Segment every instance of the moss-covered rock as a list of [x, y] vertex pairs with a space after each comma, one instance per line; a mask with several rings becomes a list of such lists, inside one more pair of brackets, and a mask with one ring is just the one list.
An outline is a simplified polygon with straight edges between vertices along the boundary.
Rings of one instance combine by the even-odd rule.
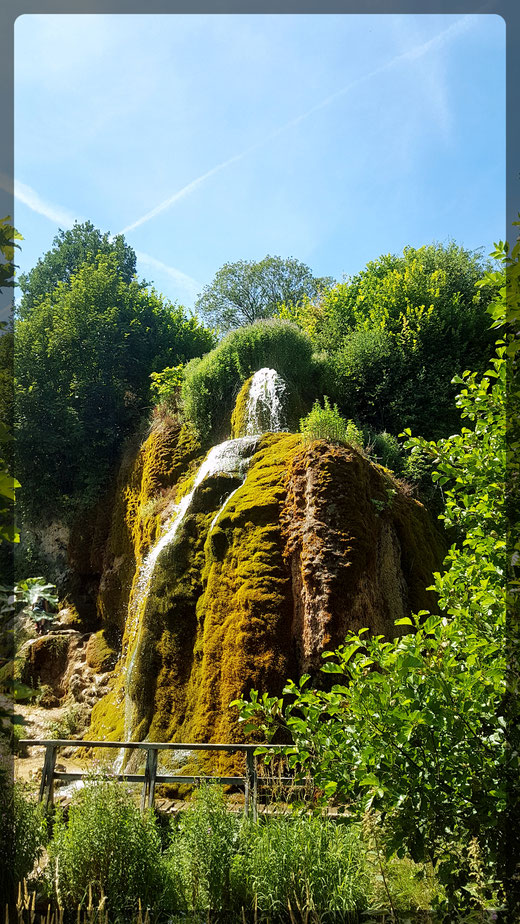
[[368, 627], [371, 631], [388, 635], [396, 634], [395, 621], [412, 612], [437, 606], [434, 595], [425, 588], [431, 584], [433, 571], [439, 567], [445, 553], [444, 543], [427, 512], [419, 502], [405, 495], [399, 483], [387, 469], [369, 462], [356, 448], [333, 445], [319, 439], [294, 456], [288, 471], [286, 503], [282, 515], [283, 530], [286, 537], [285, 558], [292, 577], [294, 608], [293, 635], [298, 652], [298, 666], [301, 673], [318, 671], [322, 651], [340, 644], [348, 631]]
[[125, 627], [132, 584], [140, 563], [155, 539], [175, 499], [176, 485], [190, 470], [190, 465], [200, 454], [200, 446], [189, 427], [173, 422], [169, 425], [159, 420], [138, 452], [128, 456], [123, 462], [119, 477], [111, 526], [105, 550], [103, 572], [98, 594], [98, 611], [103, 621], [116, 624], [122, 631]]
[[[111, 568], [120, 559], [116, 611], [125, 623], [122, 658], [114, 670], [111, 692], [94, 707], [90, 737], [116, 740], [126, 735], [160, 741], [241, 741], [241, 732], [229, 703], [253, 689], [280, 692], [286, 679], [309, 670], [317, 675], [323, 650], [341, 643], [347, 630], [365, 627], [389, 635], [395, 633], [394, 620], [415, 610], [435, 607], [435, 598], [426, 588], [443, 559], [444, 545], [423, 505], [406, 495], [392, 474], [353, 449], [319, 441], [305, 446], [298, 434], [266, 433], [258, 443], [243, 483], [233, 476], [218, 473], [202, 482], [187, 501], [200, 460], [198, 444], [187, 440], [181, 453], [179, 431], [148, 440], [122, 480], [111, 536]], [[154, 559], [148, 583], [139, 567], [164, 524], [166, 510], [182, 497], [186, 498], [184, 513]], [[166, 487], [164, 507], [151, 524], [138, 515], [160, 484]], [[233, 759], [221, 758], [220, 769], [236, 764]]]
[[105, 673], [113, 669], [118, 659], [117, 651], [114, 645], [114, 639], [109, 637], [109, 634], [105, 628], [96, 633], [92, 634], [87, 642], [85, 655], [87, 665], [97, 673]]

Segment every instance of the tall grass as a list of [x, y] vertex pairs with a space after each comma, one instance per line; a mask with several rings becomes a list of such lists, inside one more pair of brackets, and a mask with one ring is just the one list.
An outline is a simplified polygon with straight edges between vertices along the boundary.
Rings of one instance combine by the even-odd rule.
[[246, 824], [241, 833], [241, 851], [235, 858], [232, 870], [232, 881], [235, 892], [244, 907], [254, 907], [277, 920], [298, 920], [343, 921], [354, 920], [357, 912], [366, 906], [369, 878], [361, 840], [356, 830], [352, 827], [320, 817], [297, 814], [279, 818], [268, 818], [259, 824]]
[[[189, 806], [162, 829], [152, 811], [142, 815], [127, 788], [116, 780], [93, 776], [74, 797], [67, 817], [58, 809], [48, 849], [49, 862], [42, 880], [29, 879], [9, 920], [22, 924], [36, 924], [34, 886], [40, 894], [44, 884], [49, 910], [41, 924], [116, 924], [172, 924], [177, 921], [272, 922], [299, 924], [322, 924], [360, 921], [359, 915], [369, 907], [375, 912], [426, 909], [442, 897], [432, 871], [405, 859], [387, 861], [379, 849], [374, 824], [366, 831], [344, 820], [296, 810], [283, 816], [260, 816], [257, 822], [231, 810], [220, 786], [203, 786], [196, 792]], [[42, 846], [42, 828], [32, 833], [22, 826], [19, 833], [27, 838], [27, 850], [17, 869], [21, 878], [27, 875]], [[33, 808], [21, 808], [20, 813], [30, 826], [38, 818]]]

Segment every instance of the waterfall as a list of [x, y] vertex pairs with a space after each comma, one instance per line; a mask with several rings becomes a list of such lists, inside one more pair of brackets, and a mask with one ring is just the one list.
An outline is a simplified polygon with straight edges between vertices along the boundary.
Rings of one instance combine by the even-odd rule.
[[270, 431], [278, 432], [285, 429], [285, 424], [283, 412], [283, 400], [286, 394], [286, 384], [284, 380], [274, 369], [262, 368], [254, 374], [250, 384], [245, 416], [246, 418], [245, 431], [247, 435], [264, 433]]
[[[141, 564], [132, 592], [129, 608], [129, 624], [127, 624], [125, 654], [133, 647], [130, 659], [123, 667], [125, 696], [124, 701], [125, 718], [124, 727], [124, 740], [130, 740], [132, 731], [132, 716], [134, 705], [129, 692], [139, 649], [142, 626], [142, 616], [152, 577], [157, 561], [162, 551], [172, 543], [190, 508], [195, 491], [206, 479], [218, 474], [226, 474], [244, 479], [258, 443], [258, 435], [250, 435], [226, 441], [212, 448], [198, 470], [192, 489], [179, 503], [167, 523], [163, 534], [155, 544]], [[114, 772], [120, 773], [124, 762], [125, 750], [121, 748], [114, 763]], [[225, 499], [211, 525], [212, 526], [236, 489], [236, 487]]]

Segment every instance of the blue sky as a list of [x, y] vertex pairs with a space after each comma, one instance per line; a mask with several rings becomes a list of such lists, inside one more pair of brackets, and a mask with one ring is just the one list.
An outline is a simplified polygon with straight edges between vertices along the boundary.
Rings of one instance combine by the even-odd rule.
[[15, 225], [24, 236], [19, 267], [26, 272], [51, 245], [56, 231], [88, 218], [103, 231], [123, 232], [138, 254], [138, 272], [167, 297], [191, 308], [197, 295], [225, 262], [275, 255], [296, 257], [310, 266], [315, 275], [342, 279], [381, 254], [452, 238], [469, 249], [490, 250], [494, 241], [505, 237], [505, 23], [496, 15], [46, 15], [18, 17], [15, 28]]

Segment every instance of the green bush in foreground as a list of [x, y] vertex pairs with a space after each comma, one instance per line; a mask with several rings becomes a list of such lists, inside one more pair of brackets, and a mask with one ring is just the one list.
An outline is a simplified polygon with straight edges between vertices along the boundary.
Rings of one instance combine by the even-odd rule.
[[4, 771], [0, 776], [0, 852], [2, 859], [0, 878], [0, 891], [4, 901], [14, 894], [17, 883], [29, 875], [42, 852], [47, 839], [47, 831], [43, 806], [25, 797], [22, 786], [18, 782], [13, 785]]
[[161, 850], [160, 836], [152, 812], [142, 815], [125, 788], [113, 780], [93, 777], [78, 792], [70, 806], [68, 823], [61, 813], [57, 815], [52, 838], [48, 848], [49, 858], [46, 879], [48, 893], [64, 908], [74, 908], [88, 900], [90, 886], [94, 903], [106, 894], [108, 909], [135, 908], [139, 898], [146, 905], [153, 905], [162, 890], [161, 875], [159, 865]]
[[178, 824], [173, 823], [171, 831], [172, 842], [164, 857], [164, 864], [168, 903], [170, 907], [177, 904], [180, 908], [203, 909], [227, 909], [233, 905], [230, 876], [232, 860], [238, 848], [239, 833], [242, 819], [228, 810], [222, 788], [215, 786], [204, 786], [195, 792], [190, 810], [183, 812]]
[[241, 853], [233, 860], [232, 879], [237, 897], [242, 893], [241, 906], [254, 907], [278, 920], [307, 919], [316, 911], [321, 922], [349, 920], [350, 915], [366, 907], [369, 888], [369, 874], [362, 842], [356, 828], [322, 817], [298, 814], [277, 818], [267, 818], [264, 823], [250, 824], [244, 827], [241, 840]]

